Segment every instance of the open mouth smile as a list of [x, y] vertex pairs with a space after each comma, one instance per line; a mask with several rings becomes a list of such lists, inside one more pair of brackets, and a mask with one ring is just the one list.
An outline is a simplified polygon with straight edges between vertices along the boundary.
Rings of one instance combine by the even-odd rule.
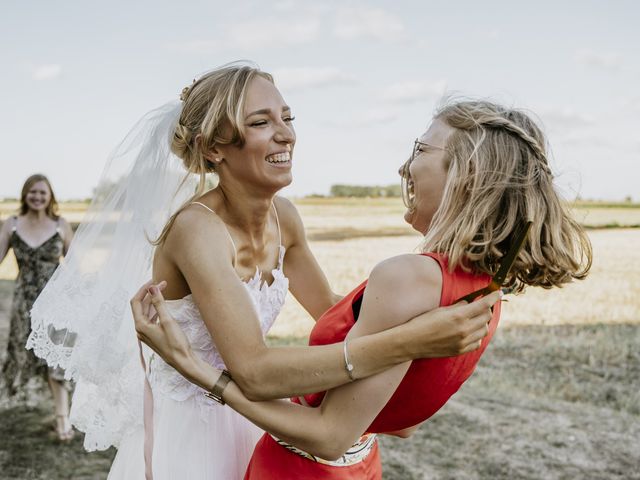
[[291, 157], [290, 152], [283, 152], [281, 153], [273, 154], [266, 157], [266, 161], [269, 163], [274, 164], [286, 164], [290, 162], [291, 161]]

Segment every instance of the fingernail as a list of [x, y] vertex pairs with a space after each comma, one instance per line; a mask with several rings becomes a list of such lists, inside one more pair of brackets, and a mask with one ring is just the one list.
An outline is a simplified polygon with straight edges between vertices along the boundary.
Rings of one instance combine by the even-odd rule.
[[151, 286], [149, 289], [149, 290], [152, 295], [156, 295], [158, 292], [158, 288], [155, 286]]

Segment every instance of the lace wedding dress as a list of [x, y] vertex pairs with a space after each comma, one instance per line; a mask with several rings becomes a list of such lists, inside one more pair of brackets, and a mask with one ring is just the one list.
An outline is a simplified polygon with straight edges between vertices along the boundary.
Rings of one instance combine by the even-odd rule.
[[[176, 479], [203, 480], [229, 480], [242, 479], [256, 443], [264, 432], [227, 406], [222, 406], [206, 398], [202, 389], [189, 382], [158, 356], [152, 355], [149, 365], [150, 370], [149, 379], [153, 393], [153, 441], [152, 468], [154, 480]], [[280, 245], [278, 267], [272, 271], [273, 281], [270, 285], [263, 283], [259, 270], [245, 285], [259, 316], [262, 332], [266, 335], [282, 307], [288, 288], [288, 281], [282, 270], [285, 248]], [[190, 294], [181, 300], [167, 301], [168, 310], [180, 324], [190, 342], [195, 353], [219, 369], [226, 368], [195, 304]], [[145, 479], [144, 448], [144, 429], [139, 430], [123, 440], [109, 474], [108, 480], [133, 479]]]

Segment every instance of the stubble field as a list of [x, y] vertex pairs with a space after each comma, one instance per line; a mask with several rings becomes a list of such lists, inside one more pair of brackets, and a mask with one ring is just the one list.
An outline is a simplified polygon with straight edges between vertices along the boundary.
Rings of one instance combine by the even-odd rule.
[[[522, 295], [506, 299], [500, 328], [475, 373], [450, 402], [410, 439], [381, 438], [385, 479], [621, 479], [640, 478], [640, 258], [640, 228], [610, 228], [615, 225], [640, 226], [640, 208], [583, 205], [576, 208], [576, 215], [590, 228], [589, 233], [594, 249], [594, 263], [589, 279], [551, 292], [531, 288]], [[377, 262], [392, 255], [414, 251], [420, 239], [403, 224], [401, 203], [396, 199], [362, 200], [316, 199], [297, 202], [308, 230], [311, 246], [335, 290], [345, 293], [363, 280]], [[49, 401], [43, 397], [30, 406], [0, 409], [0, 478], [105, 478], [113, 451], [88, 455], [82, 451], [80, 438], [69, 445], [57, 445], [50, 435]], [[270, 342], [277, 344], [301, 344], [313, 323], [291, 297], [271, 333]], [[0, 267], [0, 352], [4, 351], [15, 265], [9, 257]], [[62, 214], [78, 221], [82, 209]]]

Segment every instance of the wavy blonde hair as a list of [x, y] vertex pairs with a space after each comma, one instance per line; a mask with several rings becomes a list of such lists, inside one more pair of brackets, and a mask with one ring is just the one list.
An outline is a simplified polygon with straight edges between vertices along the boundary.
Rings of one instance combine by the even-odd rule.
[[244, 109], [248, 85], [255, 77], [261, 77], [273, 83], [271, 74], [261, 71], [256, 65], [245, 62], [233, 62], [207, 73], [182, 90], [180, 98], [183, 102], [183, 108], [171, 142], [171, 151], [181, 159], [188, 172], [198, 174], [199, 181], [194, 195], [181, 206], [170, 218], [157, 239], [151, 243], [158, 246], [164, 242], [178, 214], [187, 206], [206, 191], [206, 175], [215, 172], [215, 164], [206, 158], [207, 153], [211, 151], [215, 145], [227, 145], [231, 144], [241, 147], [244, 143]]
[[463, 269], [494, 275], [514, 236], [527, 220], [533, 222], [529, 235], [506, 280], [505, 286], [519, 292], [527, 285], [549, 288], [586, 277], [592, 262], [592, 249], [587, 234], [570, 215], [567, 207], [554, 188], [552, 173], [548, 164], [546, 140], [542, 131], [526, 113], [486, 101], [454, 100], [442, 105], [434, 116], [454, 129], [446, 143], [445, 161], [448, 172], [443, 197], [421, 246], [422, 250], [442, 253], [448, 255], [450, 270], [460, 265]]

